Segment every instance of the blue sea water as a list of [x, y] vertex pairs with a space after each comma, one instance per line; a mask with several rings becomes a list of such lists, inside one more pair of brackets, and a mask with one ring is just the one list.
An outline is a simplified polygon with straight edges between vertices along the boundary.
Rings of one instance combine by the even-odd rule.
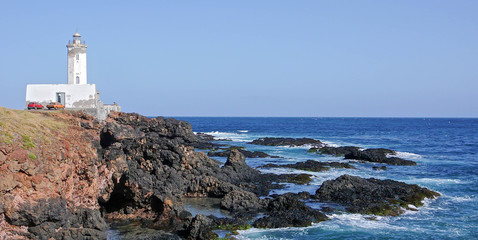
[[[239, 146], [244, 146], [249, 150], [259, 150], [283, 158], [247, 159], [249, 165], [255, 167], [268, 163], [285, 164], [311, 159], [319, 161], [346, 161], [341, 158], [307, 152], [308, 147], [276, 147], [251, 145], [246, 142], [263, 137], [308, 137], [317, 139], [334, 146], [344, 146], [351, 145], [366, 148], [384, 147], [399, 151], [398, 157], [418, 162], [418, 166], [388, 166], [386, 171], [376, 171], [371, 168], [384, 164], [360, 163], [353, 164], [358, 169], [335, 169], [325, 172], [315, 173], [311, 185], [303, 186], [289, 184], [285, 189], [274, 191], [278, 193], [308, 191], [312, 193], [319, 188], [323, 181], [347, 174], [368, 178], [391, 179], [419, 185], [439, 192], [442, 196], [437, 199], [426, 200], [424, 206], [417, 211], [408, 211], [399, 217], [379, 217], [375, 220], [369, 220], [365, 215], [344, 213], [333, 213], [328, 215], [331, 220], [315, 224], [306, 228], [288, 228], [268, 230], [254, 229], [240, 231], [239, 239], [478, 239], [478, 119], [398, 118], [236, 118], [208, 117], [180, 117], [176, 119], [188, 121], [196, 132], [205, 132], [222, 139], [228, 139], [223, 143]], [[288, 172], [297, 173], [304, 172], [291, 169], [261, 169], [262, 172], [284, 173]], [[311, 203], [311, 207], [318, 207], [316, 203]], [[216, 160], [225, 161], [224, 157]]]

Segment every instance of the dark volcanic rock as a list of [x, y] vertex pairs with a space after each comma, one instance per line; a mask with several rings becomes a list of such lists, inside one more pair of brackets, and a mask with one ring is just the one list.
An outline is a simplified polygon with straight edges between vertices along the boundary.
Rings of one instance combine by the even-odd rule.
[[75, 239], [79, 239], [88, 237], [92, 237], [96, 239], [106, 239], [105, 231], [107, 226], [99, 211], [90, 209], [78, 209], [74, 212], [67, 206], [67, 202], [62, 199], [56, 198], [54, 199], [42, 199], [36, 204], [24, 204], [16, 211], [6, 211], [5, 216], [8, 222], [13, 225], [20, 226], [29, 226], [28, 231], [32, 234], [32, 238], [42, 237], [46, 239], [50, 238], [59, 239], [70, 237], [73, 235]]
[[219, 157], [227, 157], [230, 155], [231, 149], [237, 149], [247, 158], [268, 158], [266, 157], [275, 158], [281, 158], [278, 156], [272, 156], [266, 153], [258, 151], [251, 152], [251, 151], [246, 150], [233, 147], [229, 148], [224, 151], [212, 151], [208, 152], [208, 156]]
[[423, 206], [422, 200], [425, 198], [434, 198], [440, 196], [440, 194], [417, 185], [412, 185], [401, 182], [390, 180], [381, 180], [372, 178], [366, 179], [355, 176], [343, 175], [336, 179], [325, 181], [322, 185], [316, 192], [315, 198], [322, 201], [332, 202], [342, 204], [347, 207], [348, 211], [355, 213], [383, 215], [389, 215], [394, 216], [399, 215], [403, 212], [401, 208], [408, 208], [409, 203], [415, 206]]
[[200, 133], [196, 133], [196, 137], [197, 135], [201, 140], [206, 141], [212, 141], [216, 140], [214, 138], [214, 136], [204, 133], [198, 132]]
[[300, 162], [293, 164], [278, 165], [274, 164], [267, 164], [261, 167], [280, 168], [290, 168], [308, 171], [316, 172], [327, 171], [331, 168], [347, 168], [352, 169], [356, 168], [354, 167], [348, 163], [332, 162], [320, 162], [312, 160], [308, 160], [305, 162]]
[[349, 153], [345, 154], [345, 159], [353, 159], [366, 161], [380, 163], [385, 163], [391, 165], [416, 165], [416, 162], [408, 160], [406, 160], [396, 157], [387, 157], [388, 154], [395, 154], [395, 151], [387, 149], [379, 148], [377, 149], [368, 149], [361, 151], [353, 151]]
[[260, 145], [273, 146], [302, 146], [308, 144], [315, 146], [322, 146], [323, 144], [321, 141], [309, 138], [271, 138], [268, 137], [264, 138], [260, 138], [252, 141], [250, 144]]
[[332, 147], [326, 146], [325, 147], [317, 148], [313, 148], [309, 149], [309, 152], [317, 152], [321, 154], [325, 154], [337, 156], [343, 156], [347, 154], [353, 152], [358, 151], [362, 148], [353, 146], [336, 147]]
[[396, 157], [388, 157], [389, 154], [392, 155], [396, 153], [395, 151], [388, 149], [383, 148], [371, 149], [362, 150], [361, 148], [352, 146], [334, 147], [325, 146], [323, 147], [314, 147], [309, 150], [309, 152], [316, 152], [322, 154], [327, 154], [337, 156], [343, 156], [347, 159], [352, 159], [373, 162], [390, 164], [391, 165], [417, 165], [414, 161], [407, 160]]
[[223, 172], [226, 176], [229, 181], [235, 184], [239, 184], [240, 182], [247, 181], [251, 181], [259, 177], [260, 172], [250, 167], [246, 164], [244, 155], [237, 149], [233, 149], [230, 153], [226, 162], [222, 168]]
[[267, 206], [268, 215], [256, 220], [253, 224], [254, 227], [261, 228], [272, 228], [295, 227], [305, 227], [309, 226], [314, 222], [324, 221], [328, 219], [325, 215], [318, 210], [313, 209], [307, 206], [294, 194], [283, 194], [285, 195], [276, 196], [274, 199], [270, 200]]
[[199, 214], [194, 217], [188, 229], [188, 233], [187, 238], [190, 239], [208, 240], [213, 239], [217, 239], [218, 237], [217, 233], [212, 232], [213, 220], [205, 216]]
[[229, 182], [247, 191], [253, 192], [259, 196], [266, 196], [271, 189], [277, 189], [283, 187], [275, 182], [279, 182], [281, 180], [281, 176], [273, 174], [262, 174], [258, 171], [250, 167], [246, 164], [244, 155], [237, 149], [232, 149], [227, 161], [221, 169], [222, 171], [217, 174], [216, 177], [221, 180], [225, 182]]
[[379, 166], [381, 167], [377, 166], [373, 166], [373, 170], [385, 170], [388, 168], [385, 166]]
[[260, 199], [253, 193], [245, 191], [240, 191], [237, 190], [230, 192], [224, 196], [224, 197], [221, 201], [221, 208], [231, 211], [253, 211], [262, 208], [262, 204]]
[[215, 140], [214, 136], [208, 134], [202, 133], [198, 133], [195, 135], [199, 138], [197, 139], [199, 140], [191, 142], [190, 145], [194, 146], [195, 148], [202, 149], [214, 149], [225, 145], [211, 142]]

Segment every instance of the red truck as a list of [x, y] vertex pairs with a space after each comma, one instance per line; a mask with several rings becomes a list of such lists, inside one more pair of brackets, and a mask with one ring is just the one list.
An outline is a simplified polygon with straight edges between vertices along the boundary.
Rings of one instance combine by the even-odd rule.
[[36, 102], [31, 102], [27, 105], [27, 109], [43, 109], [44, 107], [44, 106]]

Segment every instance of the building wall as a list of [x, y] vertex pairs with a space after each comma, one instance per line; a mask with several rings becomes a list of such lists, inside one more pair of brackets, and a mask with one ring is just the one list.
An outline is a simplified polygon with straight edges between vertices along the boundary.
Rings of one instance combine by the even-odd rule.
[[30, 102], [38, 102], [46, 106], [48, 103], [57, 101], [57, 92], [65, 92], [65, 108], [96, 108], [99, 98], [96, 88], [96, 84], [83, 84], [79, 85], [67, 84], [28, 84], [26, 92], [26, 105]]

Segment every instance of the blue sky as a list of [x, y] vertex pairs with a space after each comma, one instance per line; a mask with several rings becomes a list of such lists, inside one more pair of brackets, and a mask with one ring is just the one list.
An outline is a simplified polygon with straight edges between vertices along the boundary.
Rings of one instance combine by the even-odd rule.
[[0, 106], [23, 109], [26, 83], [66, 83], [66, 45], [77, 28], [88, 45], [88, 82], [97, 84], [102, 100], [107, 103], [118, 102], [126, 112], [136, 112], [150, 116], [297, 116], [342, 117], [478, 117], [478, 1], [439, 1], [435, 0], [411, 1], [278, 1], [217, 1], [2, 1], [0, 11], [0, 77], [1, 83]]

